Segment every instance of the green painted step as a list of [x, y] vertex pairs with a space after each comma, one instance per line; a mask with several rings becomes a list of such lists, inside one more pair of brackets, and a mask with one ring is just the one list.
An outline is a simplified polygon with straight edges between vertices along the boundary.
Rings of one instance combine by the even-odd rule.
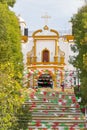
[[[80, 108], [77, 102], [77, 100], [73, 92], [71, 95], [71, 93], [59, 92], [52, 90], [54, 91], [48, 92], [39, 90], [35, 93], [33, 93], [28, 97], [27, 97], [25, 102], [24, 105], [28, 105], [32, 114], [32, 121], [30, 122], [29, 123], [28, 129], [32, 129], [43, 130], [45, 128], [50, 130], [54, 130], [54, 127], [56, 128], [55, 130], [56, 130], [61, 127], [62, 128], [67, 128], [62, 130], [69, 130], [69, 128], [73, 127], [74, 129], [75, 130], [80, 130], [80, 128], [85, 128], [85, 121], [84, 116], [81, 112]], [[73, 99], [74, 97], [75, 101], [73, 102], [72, 98]]]

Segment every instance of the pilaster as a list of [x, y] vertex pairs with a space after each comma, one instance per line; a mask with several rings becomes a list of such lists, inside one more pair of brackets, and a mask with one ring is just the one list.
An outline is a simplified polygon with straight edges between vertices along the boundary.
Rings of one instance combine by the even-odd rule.
[[33, 62], [36, 62], [36, 57], [37, 59], [36, 54], [36, 38], [34, 41], [34, 51]]
[[55, 52], [54, 61], [57, 62], [58, 62], [58, 40], [55, 40]]

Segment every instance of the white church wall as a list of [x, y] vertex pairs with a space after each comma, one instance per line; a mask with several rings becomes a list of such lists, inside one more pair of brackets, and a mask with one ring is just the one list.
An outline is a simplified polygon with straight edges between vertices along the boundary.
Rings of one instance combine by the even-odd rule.
[[75, 54], [71, 49], [71, 45], [75, 44], [72, 42], [73, 43], [65, 42], [61, 39], [59, 39], [59, 45], [61, 50], [64, 51], [65, 55], [65, 62], [66, 66], [65, 64], [65, 69], [74, 70], [74, 68], [69, 62], [70, 55], [71, 56], [75, 56]]
[[32, 50], [33, 45], [34, 45], [32, 37], [31, 39], [30, 37], [27, 43], [22, 43], [22, 47], [23, 59], [23, 63], [26, 64], [27, 60], [27, 53]]
[[[78, 78], [78, 72], [74, 66], [73, 68], [73, 65], [69, 63], [70, 56], [74, 56], [78, 54], [76, 53], [75, 53], [71, 50], [71, 46], [74, 45], [74, 42], [68, 43], [70, 42], [65, 42], [60, 39], [59, 42], [60, 49], [65, 52], [65, 62], [66, 66], [65, 64], [65, 69], [67, 72], [68, 73], [74, 72], [75, 74], [74, 73], [71, 77], [69, 76], [65, 77], [67, 78], [67, 83], [66, 81], [67, 86], [76, 85], [80, 84], [80, 82]], [[74, 78], [75, 76], [75, 80]]]
[[22, 36], [24, 36], [24, 28], [26, 27], [24, 23], [21, 23], [20, 26]]
[[46, 48], [47, 49], [50, 51], [50, 62], [53, 62], [54, 61], [55, 49], [55, 41], [53, 40], [38, 40], [37, 42], [36, 49], [37, 61], [40, 62], [41, 62], [42, 56], [42, 50]]

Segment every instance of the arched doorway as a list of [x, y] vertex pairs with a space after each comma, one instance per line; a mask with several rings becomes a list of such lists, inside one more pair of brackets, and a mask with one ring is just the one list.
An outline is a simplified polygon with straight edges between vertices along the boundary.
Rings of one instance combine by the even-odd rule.
[[52, 76], [48, 74], [43, 74], [39, 76], [38, 81], [38, 87], [43, 88], [41, 87], [47, 88], [48, 87], [52, 88], [53, 87], [53, 83]]
[[49, 62], [49, 51], [46, 49], [44, 49], [42, 53], [42, 62]]

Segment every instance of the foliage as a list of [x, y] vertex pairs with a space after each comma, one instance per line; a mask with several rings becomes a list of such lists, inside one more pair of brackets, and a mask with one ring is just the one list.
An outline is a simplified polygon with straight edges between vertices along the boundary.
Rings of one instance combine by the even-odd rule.
[[83, 101], [82, 99], [82, 104], [87, 105], [87, 76], [85, 77], [82, 78], [81, 93], [82, 97]]
[[87, 84], [86, 86], [87, 82], [87, 5], [83, 6], [80, 10], [79, 8], [77, 15], [76, 13], [71, 19], [72, 25], [72, 32], [74, 36], [75, 43], [76, 44], [72, 46], [73, 53], [74, 52], [78, 53], [77, 54], [76, 56], [72, 57], [70, 61], [76, 68], [80, 70], [79, 76], [81, 80], [81, 90], [82, 100], [83, 98], [82, 102], [84, 102], [84, 105], [87, 104], [87, 99], [86, 101], [87, 97], [86, 95], [87, 91]]
[[21, 87], [20, 85], [14, 77], [14, 64], [9, 62], [8, 62], [0, 64], [0, 71], [1, 69], [0, 74], [0, 130], [19, 130], [21, 128], [25, 130], [26, 129], [27, 129], [29, 121], [31, 120], [31, 112], [29, 110], [29, 106], [27, 105], [22, 105], [22, 104], [24, 101], [24, 96], [22, 99], [21, 94], [22, 94], [21, 91]]
[[1, 69], [0, 74], [0, 130], [9, 130], [11, 126], [15, 126], [12, 124], [15, 124], [16, 120], [15, 114], [17, 110], [20, 106], [20, 105], [22, 102], [22, 100], [20, 98], [20, 93], [19, 91], [21, 87], [20, 86], [16, 80], [15, 81], [14, 74], [14, 65], [13, 63], [5, 62], [7, 63], [2, 64], [4, 63], [0, 64], [0, 71]]
[[5, 4], [5, 3], [9, 6], [13, 7], [14, 3], [15, 5], [16, 0], [0, 0], [1, 3]]
[[81, 97], [81, 92], [80, 92], [78, 87], [77, 84], [74, 88], [74, 92], [77, 97]]
[[19, 108], [21, 109], [19, 109], [17, 114], [18, 122], [18, 127], [17, 125], [18, 130], [20, 129], [24, 129], [23, 130], [27, 129], [30, 121], [31, 121], [32, 117], [31, 116], [31, 112], [29, 110], [29, 105], [21, 105], [23, 106]]
[[[20, 109], [23, 102], [22, 98], [20, 96], [20, 90], [22, 86], [21, 84], [23, 67], [23, 61], [21, 49], [21, 36], [20, 32], [19, 23], [17, 18], [14, 13], [10, 11], [7, 4], [5, 4], [5, 0], [1, 1], [0, 2], [0, 130], [17, 130], [19, 125], [18, 119], [17, 115], [19, 111], [19, 109], [21, 114], [21, 109]], [[27, 112], [25, 112], [30, 110], [25, 110], [27, 111], [23, 111], [24, 116]], [[11, 0], [6, 1], [9, 3], [10, 1]]]
[[19, 78], [20, 80], [22, 76], [21, 73], [22, 75], [23, 66], [22, 59], [23, 61], [22, 57], [21, 46], [20, 40], [21, 42], [21, 37], [20, 32], [18, 20], [14, 13], [9, 10], [7, 5], [1, 4], [0, 5], [0, 63], [4, 63], [8, 61], [13, 63], [14, 65], [15, 74], [15, 78], [19, 80]]

